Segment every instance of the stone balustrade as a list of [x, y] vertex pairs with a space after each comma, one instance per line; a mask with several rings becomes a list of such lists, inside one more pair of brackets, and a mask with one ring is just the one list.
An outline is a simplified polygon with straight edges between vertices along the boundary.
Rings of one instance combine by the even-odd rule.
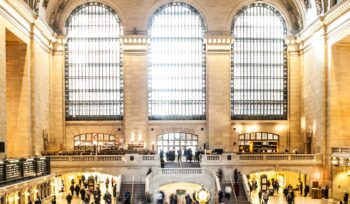
[[52, 167], [62, 167], [66, 166], [66, 165], [70, 167], [79, 166], [85, 167], [86, 166], [124, 166], [159, 166], [160, 162], [159, 155], [149, 155], [129, 154], [124, 155], [85, 155], [63, 156], [51, 156], [51, 163]]
[[311, 165], [314, 164], [322, 164], [322, 154], [245, 154], [229, 153], [219, 155], [202, 155], [202, 165], [212, 165], [210, 164], [216, 165], [220, 164], [225, 165], [236, 164], [246, 164], [248, 163], [256, 165], [272, 164], [296, 164], [294, 165], [305, 164]]

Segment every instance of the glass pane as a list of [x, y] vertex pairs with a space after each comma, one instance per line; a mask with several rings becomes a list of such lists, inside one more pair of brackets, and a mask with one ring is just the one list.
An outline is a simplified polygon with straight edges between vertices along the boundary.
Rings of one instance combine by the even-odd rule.
[[185, 133], [181, 133], [181, 140], [186, 140], [186, 134]]
[[174, 133], [170, 133], [169, 136], [169, 140], [174, 140]]
[[175, 133], [175, 140], [180, 140], [180, 133]]
[[273, 138], [273, 136], [270, 132], [268, 135], [268, 140], [272, 140]]
[[263, 139], [261, 137], [261, 133], [257, 133], [256, 135], [256, 139], [259, 140]]
[[284, 18], [278, 10], [271, 6], [262, 2], [256, 2], [248, 5], [242, 8], [234, 18], [232, 31], [235, 41], [232, 45], [231, 80], [231, 115], [232, 119], [247, 120], [261, 120], [265, 119], [272, 120], [283, 120], [287, 119], [287, 97], [288, 89], [287, 84], [288, 80], [287, 59], [287, 47], [285, 41], [287, 34], [287, 27]]
[[168, 140], [168, 134], [164, 134], [163, 136], [163, 140]]
[[251, 136], [251, 140], [255, 140], [256, 138], [256, 133], [252, 133]]
[[93, 120], [103, 120], [122, 119], [123, 111], [123, 91], [123, 79], [121, 47], [121, 28], [118, 16], [110, 7], [101, 3], [91, 2], [82, 5], [73, 10], [66, 23], [66, 36], [67, 42], [65, 45], [65, 74], [66, 116], [66, 120], [76, 120], [80, 119]]
[[98, 140], [102, 141], [104, 139], [103, 136], [105, 135], [101, 134], [98, 134]]
[[267, 133], [262, 133], [262, 140], [267, 140]]
[[192, 135], [193, 139], [194, 140], [198, 140], [198, 136], [194, 135]]
[[278, 135], [274, 135], [274, 140], [278, 140]]
[[186, 134], [186, 140], [192, 140], [192, 135], [190, 134]]
[[89, 141], [91, 141], [92, 140], [91, 135], [92, 134], [87, 134], [86, 136], [86, 140]]
[[177, 2], [178, 3], [170, 3], [163, 6], [152, 16], [148, 33], [150, 37], [150, 42], [148, 51], [149, 63], [149, 77], [148, 83], [149, 97], [148, 101], [149, 109], [149, 119], [171, 119], [175, 120], [188, 119], [205, 120], [206, 96], [205, 46], [204, 42], [205, 26], [201, 17], [195, 9], [186, 4]]

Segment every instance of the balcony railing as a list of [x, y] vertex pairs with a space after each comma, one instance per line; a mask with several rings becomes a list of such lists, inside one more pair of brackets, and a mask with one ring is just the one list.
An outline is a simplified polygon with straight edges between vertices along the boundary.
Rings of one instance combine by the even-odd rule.
[[226, 153], [228, 154], [216, 155], [202, 155], [202, 165], [209, 164], [207, 165], [213, 164], [217, 164], [221, 163], [222, 164], [245, 163], [249, 162], [250, 163], [254, 162], [254, 164], [260, 165], [262, 164], [277, 163], [299, 164], [322, 164], [322, 154], [246, 154]]
[[126, 166], [159, 166], [160, 162], [159, 155], [150, 155], [128, 154], [123, 155], [66, 155], [50, 156], [51, 160], [51, 164], [53, 168], [57, 167], [61, 167], [68, 166], [66, 167], [86, 166]]
[[8, 159], [0, 161], [0, 186], [3, 186], [18, 182], [35, 178], [50, 174], [50, 158], [46, 157], [35, 157], [33, 158], [12, 159]]

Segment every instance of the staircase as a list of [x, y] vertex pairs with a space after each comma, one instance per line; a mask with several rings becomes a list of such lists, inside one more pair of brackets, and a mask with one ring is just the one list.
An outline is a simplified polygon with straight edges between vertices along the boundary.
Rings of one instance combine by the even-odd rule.
[[221, 189], [224, 193], [225, 191], [225, 187], [229, 185], [232, 187], [232, 191], [233, 191], [229, 200], [223, 199], [223, 203], [228, 204], [249, 204], [249, 202], [246, 193], [244, 189], [242, 176], [239, 176], [238, 182], [239, 188], [239, 192], [237, 196], [237, 203], [236, 200], [234, 197], [234, 189], [231, 183], [232, 182], [221, 182]]
[[[145, 184], [134, 184], [132, 197], [131, 202], [132, 200], [132, 204], [136, 204], [143, 203], [143, 202], [145, 199]], [[123, 203], [124, 197], [125, 192], [129, 191], [131, 194], [132, 190], [132, 184], [125, 184], [125, 183], [121, 185], [120, 193], [120, 197], [121, 199], [120, 203]]]

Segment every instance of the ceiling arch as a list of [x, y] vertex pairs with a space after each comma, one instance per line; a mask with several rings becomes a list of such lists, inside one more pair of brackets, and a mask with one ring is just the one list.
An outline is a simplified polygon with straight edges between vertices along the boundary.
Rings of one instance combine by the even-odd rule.
[[[117, 13], [121, 20], [123, 26], [130, 29], [133, 25], [127, 26], [127, 20], [126, 16], [130, 17], [133, 11], [133, 6], [140, 7], [139, 9], [146, 9], [150, 7], [153, 8], [152, 6], [145, 7], [146, 4], [159, 5], [170, 1], [172, 0], [153, 0], [146, 3], [145, 2], [136, 4], [128, 0], [112, 1], [114, 0], [42, 0], [42, 5], [46, 10], [46, 19], [51, 27], [58, 33], [63, 33], [63, 27], [64, 23], [62, 23], [68, 16], [71, 11], [77, 6], [84, 3], [89, 2], [95, 1], [104, 3], [115, 9]], [[323, 5], [323, 0], [263, 0], [275, 5], [279, 5], [279, 9], [284, 11], [284, 15], [289, 15], [285, 17], [288, 18], [291, 27], [292, 33], [297, 33], [305, 27], [306, 17], [306, 13], [311, 10], [315, 10], [314, 13], [318, 15], [322, 14], [324, 12]], [[199, 1], [193, 0], [194, 3], [200, 4], [203, 2], [213, 5], [216, 0], [204, 0]], [[234, 4], [236, 0], [225, 0], [227, 5]], [[144, 19], [143, 19], [139, 16], [135, 15], [132, 20], [138, 19], [144, 23]], [[240, 0], [242, 2], [238, 4], [244, 4], [250, 1]], [[230, 16], [228, 16], [226, 21], [231, 21]], [[144, 29], [143, 25], [138, 27], [140, 29]], [[124, 5], [131, 3], [129, 7]], [[123, 10], [119, 9], [119, 6], [123, 7]], [[203, 10], [207, 9], [203, 5]], [[149, 16], [144, 16], [143, 18], [147, 18]], [[193, 1], [189, 1], [190, 4]], [[125, 17], [123, 14], [124, 11]]]

